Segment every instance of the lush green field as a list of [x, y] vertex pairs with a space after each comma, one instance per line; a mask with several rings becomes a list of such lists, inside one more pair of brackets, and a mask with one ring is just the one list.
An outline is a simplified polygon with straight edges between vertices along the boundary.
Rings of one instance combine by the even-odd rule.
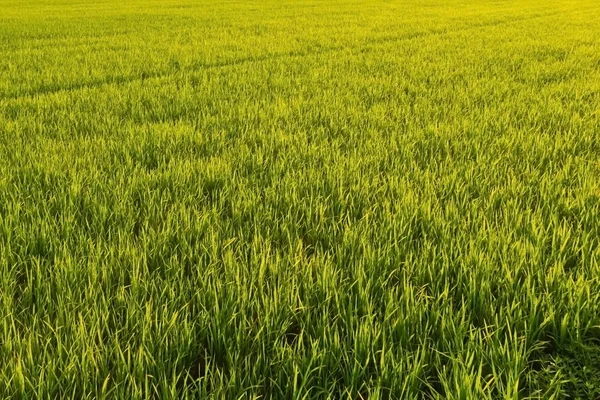
[[600, 398], [600, 4], [595, 0], [351, 0], [178, 1], [0, 0], [0, 398], [217, 398], [348, 399], [429, 398], [450, 399]]

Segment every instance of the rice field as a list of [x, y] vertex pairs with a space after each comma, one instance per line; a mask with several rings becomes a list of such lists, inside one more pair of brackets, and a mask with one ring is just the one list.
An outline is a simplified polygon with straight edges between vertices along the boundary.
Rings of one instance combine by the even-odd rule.
[[593, 0], [204, 0], [99, 0], [0, 0], [0, 398], [23, 399], [600, 399], [600, 3]]

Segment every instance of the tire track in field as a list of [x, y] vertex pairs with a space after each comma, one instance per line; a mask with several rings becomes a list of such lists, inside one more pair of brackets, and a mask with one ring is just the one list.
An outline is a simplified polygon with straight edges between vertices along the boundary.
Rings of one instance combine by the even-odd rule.
[[[398, 36], [385, 36], [366, 41], [359, 46], [352, 47], [344, 46], [331, 46], [311, 51], [303, 50], [292, 51], [283, 53], [261, 55], [241, 58], [233, 60], [203, 64], [199, 63], [179, 72], [191, 73], [203, 70], [219, 69], [221, 68], [288, 58], [301, 58], [316, 55], [334, 53], [346, 50], [366, 49], [371, 48], [380, 44], [400, 42], [440, 35], [444, 35], [480, 29], [490, 27], [508, 25], [549, 17], [563, 13], [561, 10], [536, 15], [489, 21], [470, 25], [455, 29], [444, 28], [435, 30], [416, 32]], [[64, 86], [48, 86], [33, 90], [25, 91], [25, 93], [9, 95], [0, 95], [0, 101], [15, 101], [27, 98], [34, 98], [64, 92], [72, 92], [84, 89], [91, 89], [114, 85], [125, 85], [129, 83], [166, 78], [175, 75], [170, 71], [162, 71], [151, 73], [143, 73], [139, 75], [122, 75], [105, 77], [85, 82], [75, 83]]]

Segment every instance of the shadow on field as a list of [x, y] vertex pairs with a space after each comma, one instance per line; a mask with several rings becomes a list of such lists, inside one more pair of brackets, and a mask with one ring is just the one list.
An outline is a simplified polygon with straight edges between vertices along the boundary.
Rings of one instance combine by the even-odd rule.
[[[186, 364], [185, 369], [182, 374], [181, 374], [177, 383], [177, 389], [179, 393], [185, 392], [187, 389], [196, 388], [200, 380], [216, 375], [220, 375], [226, 378], [229, 374], [229, 368], [226, 358], [219, 354], [209, 354], [206, 349], [194, 358], [190, 358]], [[206, 379], [205, 384], [205, 390], [210, 393], [213, 389], [211, 386], [211, 379]]]
[[565, 346], [548, 345], [532, 364], [528, 372], [530, 393], [534, 394], [536, 389], [541, 391], [544, 396], [552, 395], [563, 398], [600, 399], [600, 326], [589, 332], [582, 342]]

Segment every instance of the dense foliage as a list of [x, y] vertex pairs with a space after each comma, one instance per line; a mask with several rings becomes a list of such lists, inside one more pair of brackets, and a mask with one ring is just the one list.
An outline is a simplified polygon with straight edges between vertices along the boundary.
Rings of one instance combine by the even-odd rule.
[[312, 398], [600, 398], [600, 4], [595, 1], [376, 0], [144, 1], [2, 0], [0, 10], [0, 398], [34, 398]]

